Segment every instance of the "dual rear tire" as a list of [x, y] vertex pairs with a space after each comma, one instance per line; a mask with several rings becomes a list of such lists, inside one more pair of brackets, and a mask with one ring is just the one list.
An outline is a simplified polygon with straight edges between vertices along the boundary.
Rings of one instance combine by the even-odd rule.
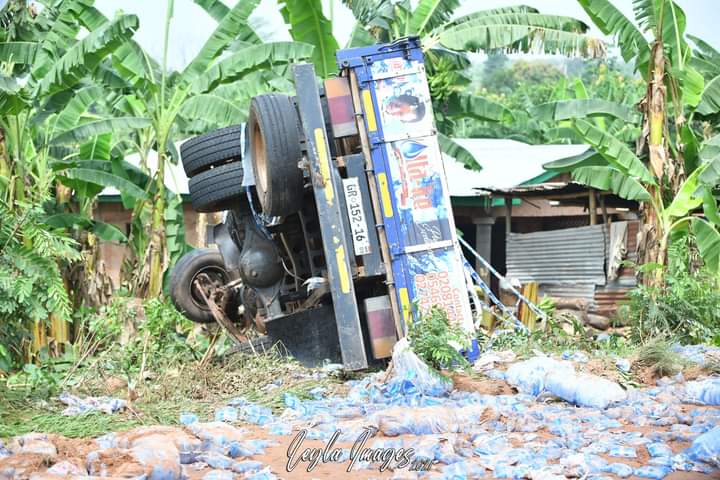
[[212, 212], [230, 209], [244, 194], [243, 180], [244, 172], [242, 158], [244, 146], [251, 156], [256, 190], [263, 213], [269, 216], [285, 216], [299, 211], [303, 194], [303, 174], [298, 164], [302, 159], [300, 126], [294, 104], [290, 96], [278, 94], [268, 94], [255, 97], [251, 103], [246, 136], [250, 145], [242, 145], [242, 126], [236, 125], [214, 131], [187, 141], [181, 146], [181, 155], [184, 169], [189, 179], [189, 192], [193, 208], [199, 212]]

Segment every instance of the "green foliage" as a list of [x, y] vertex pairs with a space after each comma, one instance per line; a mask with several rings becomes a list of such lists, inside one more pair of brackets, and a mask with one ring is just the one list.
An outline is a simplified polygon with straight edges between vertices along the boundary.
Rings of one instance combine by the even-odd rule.
[[187, 342], [187, 337], [193, 326], [191, 322], [176, 310], [169, 301], [158, 299], [141, 300], [117, 295], [108, 306], [104, 307], [89, 320], [89, 336], [100, 343], [105, 352], [106, 362], [105, 366], [130, 378], [144, 368], [151, 369], [168, 362], [179, 361], [190, 361], [200, 357], [199, 349], [203, 346], [194, 346]]
[[85, 37], [72, 45], [61, 58], [56, 61], [39, 83], [39, 92], [43, 94], [55, 93], [75, 85], [89, 71], [97, 67], [104, 58], [130, 38], [139, 26], [138, 18], [133, 15], [122, 15], [107, 23], [100, 28], [91, 32]]
[[[439, 130], [448, 136], [488, 136], [498, 138], [497, 131], [503, 132], [500, 137], [509, 137], [511, 132], [524, 141], [526, 131], [541, 132], [542, 128], [533, 128], [531, 119], [515, 117], [513, 108], [495, 108], [500, 104], [505, 107], [512, 107], [495, 98], [487, 98], [484, 91], [469, 92], [466, 72], [471, 64], [467, 53], [482, 51], [497, 59], [497, 52], [552, 53], [570, 55], [603, 56], [605, 51], [603, 43], [586, 35], [588, 26], [576, 19], [557, 15], [543, 15], [533, 8], [522, 5], [483, 10], [479, 9], [458, 18], [456, 12], [461, 2], [454, 0], [421, 0], [417, 2], [386, 0], [343, 0], [344, 4], [351, 10], [357, 22], [348, 45], [354, 47], [380, 42], [390, 42], [408, 36], [418, 36], [425, 52], [427, 72]], [[523, 92], [531, 96], [538, 90], [546, 91], [546, 77], [533, 75], [544, 69], [522, 68], [527, 62], [519, 61], [516, 69], [518, 77], [527, 77], [534, 81], [533, 87]], [[557, 68], [547, 68], [556, 81], [563, 73]], [[514, 85], [502, 80], [501, 83], [510, 93], [515, 91]], [[304, 4], [306, 0], [285, 0], [289, 4], [293, 3]], [[459, 109], [446, 108], [454, 103], [461, 105]], [[473, 101], [457, 99], [458, 94], [465, 96]], [[442, 151], [449, 153], [444, 147], [453, 147], [446, 141]], [[495, 70], [502, 70], [501, 64]]]
[[[720, 272], [720, 233], [718, 229], [719, 222], [713, 218], [713, 214], [705, 213], [711, 221], [710, 222], [700, 218], [693, 218], [691, 222], [692, 231], [698, 246], [698, 250], [703, 259], [704, 264], [708, 271], [716, 273]], [[718, 212], [715, 208], [715, 216]], [[715, 202], [714, 198], [710, 201]]]
[[524, 51], [542, 51], [572, 55], [600, 56], [604, 51], [604, 46], [600, 42], [585, 35], [588, 26], [575, 19], [556, 15], [545, 15], [533, 12], [507, 12], [488, 11], [473, 13], [452, 21], [437, 34], [440, 45], [453, 50], [488, 51], [500, 49], [511, 52]]
[[[258, 39], [254, 31], [249, 27], [247, 22], [249, 17], [258, 4], [260, 0], [245, 0], [236, 4], [232, 9], [224, 9], [220, 18], [216, 17], [219, 24], [196, 56], [186, 68], [185, 73], [189, 77], [203, 73], [216, 57], [220, 55], [234, 40], [244, 42], [255, 43]], [[207, 9], [211, 8], [218, 9], [217, 5], [211, 5], [209, 1], [200, 6]]]
[[674, 341], [659, 337], [651, 339], [641, 346], [638, 352], [638, 364], [651, 368], [654, 374], [659, 377], [671, 376], [676, 374], [683, 370], [689, 363], [683, 356], [673, 351], [672, 349]]
[[618, 139], [608, 132], [604, 131], [586, 120], [576, 119], [573, 124], [575, 129], [584, 141], [594, 147], [596, 151], [606, 159], [608, 163], [618, 170], [642, 181], [647, 183], [654, 184], [655, 180], [643, 163], [630, 149], [625, 143]]
[[459, 349], [467, 349], [470, 345], [470, 339], [467, 333], [460, 326], [451, 324], [445, 311], [437, 307], [433, 307], [417, 321], [411, 324], [408, 333], [409, 342], [413, 351], [430, 366], [437, 370], [444, 369], [453, 369], [458, 367], [466, 367], [469, 362], [459, 353]]
[[[497, 350], [512, 350], [520, 354], [529, 354], [534, 349], [540, 349], [544, 351], [561, 351], [568, 348], [582, 348], [581, 336], [568, 333], [562, 328], [563, 320], [550, 317], [545, 331], [539, 330], [530, 331], [524, 330], [516, 330], [512, 328], [496, 330], [491, 336], [480, 331], [478, 340], [482, 350], [492, 349]], [[578, 334], [582, 331], [582, 325], [572, 323], [574, 332]]]
[[641, 183], [618, 169], [608, 166], [586, 166], [573, 169], [572, 178], [579, 183], [603, 190], [612, 192], [622, 198], [640, 201], [651, 201], [651, 196]]
[[633, 22], [628, 19], [614, 6], [610, 0], [578, 0], [578, 2], [590, 17], [595, 25], [606, 35], [613, 35], [625, 61], [628, 62], [638, 56], [638, 68], [644, 76], [646, 70], [646, 66], [650, 53], [647, 42], [642, 34], [637, 28]]
[[636, 115], [631, 108], [611, 101], [596, 99], [580, 99], [578, 100], [564, 100], [556, 102], [550, 102], [539, 105], [531, 110], [533, 115], [544, 121], [559, 121], [582, 117], [607, 116], [611, 116], [627, 122], [631, 122], [636, 121]]
[[60, 230], [50, 228], [43, 224], [45, 213], [41, 207], [21, 204], [12, 209], [0, 202], [0, 296], [0, 342], [4, 347], [0, 354], [0, 367], [15, 367], [21, 364], [23, 342], [28, 340], [33, 323], [38, 322], [44, 325], [51, 313], [63, 321], [70, 321], [71, 305], [63, 281], [60, 267], [80, 258], [74, 241]]
[[458, 143], [441, 133], [438, 133], [438, 141], [443, 152], [456, 160], [465, 166], [465, 168], [478, 171], [482, 169], [481, 166], [472, 154]]
[[75, 362], [75, 351], [67, 344], [67, 349], [65, 353], [59, 356], [50, 356], [47, 347], [43, 347], [37, 354], [37, 364], [29, 363], [24, 365], [21, 370], [8, 376], [5, 387], [13, 391], [20, 396], [31, 396], [41, 398], [47, 398], [58, 393], [59, 388], [63, 380]]
[[[484, 89], [490, 94], [501, 95], [517, 102], [518, 97], [514, 95], [519, 90], [523, 90], [528, 96], [531, 103], [536, 104], [543, 102], [553, 94], [556, 85], [564, 76], [562, 70], [555, 64], [545, 61], [518, 60], [511, 62], [509, 66], [505, 66], [507, 57], [497, 53], [489, 56], [484, 69], [480, 85]], [[516, 103], [510, 106], [518, 108], [527, 105]]]
[[128, 430], [132, 428], [144, 425], [144, 423], [134, 418], [128, 418], [116, 415], [110, 415], [100, 412], [92, 412], [81, 415], [71, 416], [65, 416], [58, 412], [47, 413], [47, 407], [37, 406], [30, 408], [23, 402], [18, 408], [8, 409], [6, 416], [0, 407], [0, 437], [11, 437], [31, 433], [41, 432], [46, 433], [55, 433], [70, 438], [90, 438], [99, 436], [106, 433]]
[[605, 125], [609, 132], [623, 141], [631, 141], [640, 131], [629, 119], [636, 117], [631, 107], [639, 101], [644, 92], [641, 81], [633, 75], [629, 66], [614, 57], [601, 61], [590, 59], [512, 60], [500, 53], [492, 53], [481, 67], [474, 69], [472, 77], [476, 95], [502, 105], [512, 113], [513, 121], [502, 123], [478, 120], [463, 120], [462, 125], [465, 136], [500, 138], [509, 138], [533, 144], [550, 143], [584, 143], [566, 119], [581, 117], [580, 111], [586, 113], [600, 125]]
[[711, 340], [720, 328], [720, 277], [710, 273], [703, 267], [692, 269], [688, 266], [697, 255], [691, 242], [691, 237], [685, 236], [683, 240], [673, 243], [669, 249], [669, 263], [665, 271], [665, 285], [657, 287], [641, 286], [630, 292], [629, 314], [632, 324], [632, 336], [634, 341], [642, 342], [652, 338], [672, 336], [682, 342], [700, 343]]
[[282, 7], [281, 12], [286, 22], [290, 27], [290, 34], [295, 41], [313, 45], [314, 49], [311, 58], [317, 72], [322, 78], [326, 78], [337, 71], [335, 53], [339, 46], [332, 33], [332, 23], [323, 15], [322, 0], [292, 0], [279, 2]]

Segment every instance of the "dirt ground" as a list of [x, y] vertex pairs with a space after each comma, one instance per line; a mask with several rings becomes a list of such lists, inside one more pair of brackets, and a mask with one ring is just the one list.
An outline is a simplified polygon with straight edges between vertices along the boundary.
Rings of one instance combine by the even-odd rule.
[[[256, 440], [268, 440], [272, 443], [261, 453], [241, 459], [259, 461], [279, 478], [288, 479], [354, 479], [419, 478], [405, 470], [380, 472], [376, 463], [368, 469], [347, 472], [349, 461], [320, 463], [309, 473], [306, 468], [309, 462], [301, 461], [294, 470], [288, 472], [289, 449], [301, 428], [313, 429], [312, 422], [294, 422], [292, 435], [272, 435], [265, 428], [241, 422], [230, 424], [206, 423], [201, 436], [191, 427], [144, 427], [116, 433], [114, 447], [101, 449], [95, 439], [71, 439], [55, 435], [31, 435], [25, 437], [23, 451], [0, 459], [0, 478], [47, 480], [66, 478], [135, 478], [144, 474], [151, 478], [181, 478], [158, 475], [157, 465], [164, 465], [163, 451], [167, 448], [171, 456], [188, 445], [198, 445], [207, 439], [202, 435], [223, 436], [224, 442]], [[475, 378], [462, 374], [453, 377], [456, 389], [486, 395], [513, 395], [513, 390], [505, 381], [486, 378]], [[233, 477], [222, 477], [223, 472], [198, 461], [180, 466], [175, 459], [170, 459], [164, 467], [190, 480], [221, 478], [254, 478], [235, 473]], [[669, 430], [670, 426], [655, 427], [634, 425], [629, 419], [622, 418], [622, 427], [608, 430], [608, 432], [639, 432], [645, 434]], [[676, 480], [720, 479], [720, 471], [711, 474], [688, 472], [674, 472], [664, 478]], [[429, 441], [456, 445], [469, 440], [460, 433], [427, 435]], [[622, 462], [634, 468], [647, 465], [650, 456], [644, 447], [637, 447], [637, 458], [622, 458]], [[389, 436], [384, 433], [382, 429], [373, 440], [402, 440], [412, 444], [422, 437], [414, 435]], [[510, 425], [510, 431], [519, 431], [511, 424], [515, 419], [489, 410], [479, 425], [492, 418]], [[327, 441], [305, 439], [297, 452], [307, 449], [327, 450]], [[157, 454], [152, 461], [141, 461], [133, 451], [138, 448], [148, 448]], [[689, 447], [690, 442], [669, 441], [668, 445], [676, 455]], [[519, 448], [524, 445], [523, 433], [508, 433], [512, 446]], [[68, 465], [75, 466], [75, 472], [57, 476], [49, 472]], [[440, 475], [442, 465], [434, 465], [426, 478], [447, 478]], [[534, 433], [540, 438], [546, 440], [556, 437], [544, 427]], [[352, 442], [338, 441], [334, 447], [351, 449]], [[696, 405], [681, 405], [682, 410], [686, 412], [700, 408]], [[413, 416], [424, 409], [429, 412], [434, 407], [422, 407], [412, 411]], [[393, 407], [401, 416], [409, 407]], [[606, 461], [616, 462], [620, 459], [601, 454]], [[82, 477], [88, 470], [98, 477]], [[55, 451], [48, 451], [48, 445], [54, 446]], [[709, 410], [718, 407], [702, 407]], [[14, 446], [10, 441], [6, 446]], [[363, 422], [361, 418], [353, 421]]]

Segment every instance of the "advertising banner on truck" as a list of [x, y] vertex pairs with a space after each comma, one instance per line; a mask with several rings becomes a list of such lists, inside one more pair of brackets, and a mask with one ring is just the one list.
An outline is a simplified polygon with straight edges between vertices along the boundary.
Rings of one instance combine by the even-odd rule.
[[360, 83], [365, 121], [369, 139], [372, 165], [382, 206], [383, 221], [389, 246], [396, 293], [406, 322], [411, 321], [410, 312], [422, 313], [434, 306], [444, 309], [451, 320], [470, 331], [474, 327], [463, 267], [462, 254], [458, 243], [444, 168], [434, 124], [432, 104], [421, 49], [416, 41], [410, 40], [405, 48], [386, 48], [372, 52], [372, 48], [350, 50], [338, 60], [354, 70]]

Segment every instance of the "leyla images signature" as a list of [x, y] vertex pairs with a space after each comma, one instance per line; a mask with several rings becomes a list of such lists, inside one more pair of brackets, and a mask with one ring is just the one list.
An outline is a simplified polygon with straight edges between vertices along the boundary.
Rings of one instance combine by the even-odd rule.
[[319, 464], [334, 463], [347, 463], [347, 472], [351, 471], [356, 464], [363, 463], [377, 464], [380, 472], [390, 469], [394, 470], [405, 469], [412, 471], [428, 471], [437, 461], [433, 459], [421, 458], [415, 459], [415, 448], [371, 448], [366, 446], [368, 440], [377, 435], [377, 429], [373, 427], [367, 427], [357, 438], [349, 450], [336, 446], [337, 441], [341, 434], [341, 430], [336, 430], [322, 448], [309, 448], [302, 446], [309, 432], [305, 429], [299, 431], [288, 446], [286, 472], [292, 472], [299, 466], [306, 468], [307, 472], [312, 472]]

